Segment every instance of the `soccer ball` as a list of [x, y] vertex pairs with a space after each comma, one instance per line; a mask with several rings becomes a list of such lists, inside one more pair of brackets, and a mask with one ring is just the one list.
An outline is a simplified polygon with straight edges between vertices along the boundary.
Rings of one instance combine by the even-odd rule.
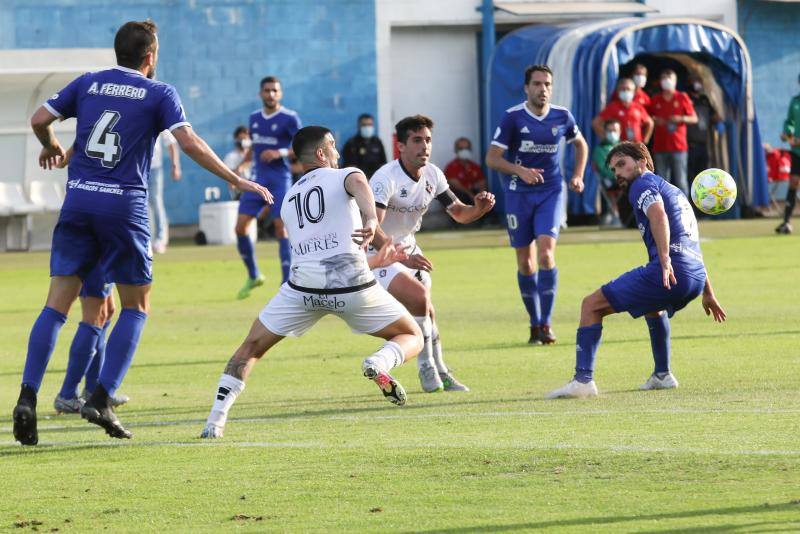
[[717, 215], [725, 212], [732, 207], [736, 199], [737, 193], [736, 183], [730, 174], [720, 169], [710, 168], [699, 173], [694, 179], [691, 188], [691, 198], [696, 207], [705, 214]]

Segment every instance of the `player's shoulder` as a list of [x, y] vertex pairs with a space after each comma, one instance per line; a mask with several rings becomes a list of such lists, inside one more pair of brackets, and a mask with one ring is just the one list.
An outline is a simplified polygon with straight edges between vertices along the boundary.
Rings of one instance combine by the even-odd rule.
[[396, 178], [400, 174], [404, 174], [397, 158], [381, 166], [372, 176], [371, 181], [392, 179]]
[[521, 103], [513, 106], [505, 110], [505, 114], [511, 116], [519, 116], [525, 113], [525, 102]]
[[278, 111], [277, 113], [287, 115], [293, 117], [299, 117], [299, 114], [295, 111], [291, 109], [281, 106]]

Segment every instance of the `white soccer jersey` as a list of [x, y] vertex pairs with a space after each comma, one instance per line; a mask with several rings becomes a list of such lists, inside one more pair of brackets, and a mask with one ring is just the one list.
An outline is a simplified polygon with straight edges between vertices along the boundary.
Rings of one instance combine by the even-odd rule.
[[334, 169], [330, 168], [319, 168], [308, 172], [287, 191], [279, 213], [288, 233], [291, 246], [292, 263], [289, 284], [296, 289], [335, 290], [357, 289], [375, 281], [369, 268], [363, 250], [352, 241], [351, 233], [362, 226], [362, 218], [356, 202], [344, 188], [344, 181], [349, 174], [360, 171], [355, 168]]
[[414, 234], [419, 230], [423, 216], [434, 198], [448, 190], [449, 187], [444, 173], [435, 165], [428, 163], [422, 170], [422, 176], [418, 179], [411, 176], [397, 159], [381, 167], [369, 181], [375, 197], [376, 204], [386, 209], [385, 217], [380, 225], [383, 231], [397, 243], [403, 245], [415, 245]]

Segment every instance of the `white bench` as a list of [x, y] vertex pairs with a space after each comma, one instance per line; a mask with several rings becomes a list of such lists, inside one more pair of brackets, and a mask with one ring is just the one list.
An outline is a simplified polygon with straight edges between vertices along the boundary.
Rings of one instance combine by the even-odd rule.
[[30, 218], [32, 214], [44, 212], [44, 207], [29, 202], [25, 196], [21, 184], [17, 183], [0, 182], [0, 250], [28, 250], [30, 246], [30, 236], [31, 222]]

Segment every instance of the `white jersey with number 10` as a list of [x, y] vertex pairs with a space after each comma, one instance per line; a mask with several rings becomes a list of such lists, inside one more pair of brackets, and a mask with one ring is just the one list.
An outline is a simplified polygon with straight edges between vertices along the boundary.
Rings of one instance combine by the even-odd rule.
[[299, 288], [316, 289], [341, 289], [361, 286], [374, 280], [362, 249], [351, 240], [353, 231], [362, 227], [362, 218], [354, 198], [345, 190], [344, 183], [347, 176], [360, 170], [353, 168], [336, 169], [330, 168], [319, 168], [310, 171], [301, 177], [287, 192], [280, 210], [280, 216], [287, 230], [291, 246], [291, 269], [289, 283]]

